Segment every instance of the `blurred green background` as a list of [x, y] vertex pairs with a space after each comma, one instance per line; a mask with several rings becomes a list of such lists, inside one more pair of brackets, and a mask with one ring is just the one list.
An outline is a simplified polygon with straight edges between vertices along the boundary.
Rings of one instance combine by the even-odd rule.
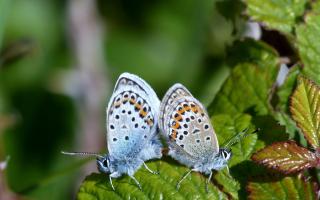
[[196, 97], [206, 105], [210, 103], [214, 96], [229, 73], [229, 68], [226, 63], [227, 49], [235, 40], [240, 38], [244, 30], [246, 20], [241, 16], [243, 7], [241, 2], [236, 0], [220, 1], [188, 1], [178, 0], [174, 1], [118, 0], [102, 0], [98, 1], [78, 0], [61, 1], [55, 0], [0, 0], [0, 162], [11, 156], [6, 170], [0, 172], [0, 199], [72, 199], [81, 181], [89, 171], [95, 170], [95, 161], [88, 164], [87, 160], [71, 159], [61, 154], [60, 150], [77, 151], [106, 151], [104, 126], [105, 122], [105, 109], [117, 77], [123, 72], [129, 72], [139, 75], [151, 85], [161, 99], [166, 90], [174, 83], [179, 82], [187, 86]]

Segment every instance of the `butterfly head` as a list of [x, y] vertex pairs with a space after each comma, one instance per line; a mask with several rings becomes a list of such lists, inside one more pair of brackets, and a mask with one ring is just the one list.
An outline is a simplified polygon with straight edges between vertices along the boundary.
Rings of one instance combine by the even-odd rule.
[[230, 160], [232, 156], [232, 152], [231, 149], [224, 148], [220, 148], [219, 151], [219, 157], [225, 161], [226, 163]]
[[107, 156], [99, 157], [97, 157], [97, 164], [98, 170], [102, 173], [110, 174], [111, 173], [110, 170], [110, 160], [109, 156], [105, 155]]
[[219, 170], [225, 167], [226, 165], [227, 167], [228, 162], [231, 158], [232, 157], [232, 153], [230, 149], [224, 148], [220, 148], [218, 153], [215, 158], [215, 163], [214, 161], [213, 166], [212, 168], [216, 170]]
[[221, 154], [221, 158], [222, 156], [224, 160], [229, 161], [232, 156], [232, 154], [231, 149], [222, 148], [220, 149], [219, 150], [219, 154]]

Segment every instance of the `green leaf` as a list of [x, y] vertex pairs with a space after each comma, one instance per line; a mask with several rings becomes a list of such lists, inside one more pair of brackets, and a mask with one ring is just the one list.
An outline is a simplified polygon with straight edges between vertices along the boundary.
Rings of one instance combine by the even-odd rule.
[[210, 115], [223, 114], [228, 114], [232, 115], [240, 113], [253, 111], [260, 115], [264, 115], [269, 113], [268, 94], [274, 83], [275, 82], [278, 70], [278, 57], [274, 50], [262, 42], [256, 42], [251, 40], [247, 40], [243, 42], [236, 42], [235, 47], [236, 51], [231, 51], [229, 55], [238, 54], [234, 59], [230, 59], [230, 64], [237, 64], [226, 81], [225, 82], [208, 109]]
[[[130, 198], [143, 199], [159, 199], [161, 195], [163, 199], [223, 199], [227, 198], [238, 199], [239, 183], [233, 179], [230, 175], [227, 175], [226, 170], [215, 172], [212, 183], [210, 186], [210, 191], [208, 195], [205, 191], [205, 177], [199, 173], [194, 173], [182, 183], [181, 188], [177, 191], [175, 187], [177, 183], [188, 169], [180, 165], [175, 161], [168, 157], [164, 157], [161, 161], [148, 162], [148, 166], [152, 169], [160, 172], [160, 175], [152, 175], [144, 169], [139, 169], [135, 176], [142, 185], [143, 190], [141, 192], [129, 177], [125, 176], [119, 179], [113, 179], [116, 191], [112, 191], [107, 175], [93, 174], [87, 177], [80, 188], [78, 195], [78, 199], [102, 199], [106, 198], [115, 199], [126, 199]], [[221, 144], [228, 140], [238, 133], [249, 127], [248, 133], [254, 129], [251, 123], [251, 116], [246, 114], [239, 114], [235, 116], [225, 115], [216, 115], [211, 118], [212, 122], [220, 143]], [[257, 134], [251, 134], [244, 138], [238, 143], [232, 146], [233, 156], [229, 164], [230, 167], [235, 166], [245, 160], [249, 160], [255, 146], [257, 138]], [[234, 173], [231, 167], [231, 175]]]
[[298, 17], [302, 16], [305, 10], [306, 0], [293, 0], [295, 1], [279, 0], [276, 1], [272, 0], [267, 0], [263, 1], [257, 0], [246, 0], [248, 13], [252, 18], [254, 20], [261, 22], [271, 29], [279, 30], [285, 33], [291, 33]]
[[309, 180], [308, 182], [305, 178], [301, 176], [291, 177], [280, 178], [280, 180], [276, 180], [277, 177], [271, 176], [267, 178], [260, 180], [262, 182], [249, 182], [247, 189], [249, 193], [248, 199], [253, 200], [267, 200], [271, 199], [278, 200], [290, 200], [294, 199], [296, 200], [303, 199], [314, 200], [318, 199], [316, 191], [317, 184]]
[[[238, 133], [242, 132], [244, 129], [249, 128], [248, 133], [252, 132], [253, 128], [251, 124], [251, 116], [246, 114], [241, 114], [234, 116], [228, 115], [224, 115], [216, 115], [211, 118], [213, 125], [218, 137], [219, 144], [221, 145], [223, 144]], [[230, 162], [229, 162], [228, 166], [231, 167], [243, 161], [248, 159], [253, 151], [257, 140], [257, 134], [250, 134], [246, 137], [241, 139], [239, 142], [232, 146], [232, 153], [233, 155]]]
[[277, 93], [276, 94], [278, 98], [279, 99], [275, 109], [277, 111], [274, 113], [274, 117], [278, 120], [280, 124], [286, 127], [286, 132], [290, 134], [290, 138], [293, 139], [297, 131], [297, 128], [294, 121], [290, 118], [289, 113], [289, 105], [290, 103], [289, 98], [293, 92], [294, 89], [297, 83], [297, 78], [300, 73], [300, 66], [298, 65], [294, 65], [296, 66], [291, 67], [289, 73], [288, 73], [284, 82], [278, 89]]
[[320, 36], [320, 13], [316, 14], [311, 12], [305, 18], [305, 24], [298, 25], [296, 29], [297, 39], [296, 47], [297, 46], [300, 57], [304, 65], [304, 67], [302, 70], [303, 73], [319, 84], [320, 84], [320, 42], [319, 40]]
[[285, 142], [278, 142], [268, 146], [256, 153], [252, 155], [252, 160], [267, 167], [280, 171], [286, 174], [299, 172], [308, 168], [319, 166], [320, 162], [320, 159], [317, 158], [316, 154], [303, 147], [298, 146], [294, 141], [287, 141]]
[[311, 81], [303, 77], [298, 78], [299, 83], [292, 96], [291, 97], [291, 104], [290, 109], [292, 116], [292, 118], [296, 121], [297, 125], [301, 130], [309, 143], [314, 149], [319, 148], [320, 140], [320, 89], [318, 85]]
[[164, 157], [161, 161], [156, 161], [148, 162], [147, 164], [152, 170], [159, 171], [159, 175], [150, 174], [146, 169], [140, 168], [135, 174], [135, 176], [142, 186], [142, 191], [140, 191], [133, 181], [127, 176], [112, 180], [116, 191], [112, 191], [107, 175], [94, 173], [88, 176], [81, 185], [76, 198], [80, 200], [97, 199], [175, 199], [225, 199], [229, 197], [233, 199], [238, 199], [237, 192], [239, 188], [238, 183], [229, 175], [227, 175], [226, 171], [220, 171], [213, 176], [213, 181], [209, 185], [209, 192], [206, 194], [205, 187], [205, 178], [198, 173], [194, 172], [183, 181], [179, 190], [176, 189], [176, 184], [188, 170], [188, 168], [179, 165], [174, 161], [168, 157]]
[[[233, 45], [229, 48], [227, 53], [228, 57], [225, 61], [231, 66], [235, 66], [242, 63], [251, 63], [261, 67], [261, 69], [267, 70], [271, 70], [275, 67], [272, 67], [276, 65], [279, 63], [279, 57], [277, 51], [267, 44], [263, 42], [254, 40], [252, 39], [246, 39], [242, 41], [235, 41]], [[268, 68], [270, 67], [271, 69]]]
[[253, 109], [255, 113], [259, 115], [263, 115], [268, 114], [269, 110], [268, 99], [268, 93], [274, 82], [273, 71], [267, 73], [267, 69], [262, 69], [255, 65], [247, 63], [243, 64], [240, 64], [234, 68], [231, 74], [224, 84], [214, 100], [211, 104], [208, 109], [209, 113], [213, 115], [221, 113], [224, 113], [232, 115], [244, 112], [249, 112], [250, 109]]

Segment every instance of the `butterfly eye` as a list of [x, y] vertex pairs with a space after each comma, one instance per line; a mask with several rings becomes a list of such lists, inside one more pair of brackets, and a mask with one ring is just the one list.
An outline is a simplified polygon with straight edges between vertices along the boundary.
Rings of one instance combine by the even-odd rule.
[[109, 165], [109, 163], [108, 159], [105, 159], [103, 162], [104, 167], [108, 167]]
[[231, 152], [227, 150], [223, 150], [222, 153], [222, 155], [225, 160], [229, 160], [231, 156]]
[[228, 153], [224, 151], [221, 153], [223, 153], [223, 157], [226, 159], [228, 155]]

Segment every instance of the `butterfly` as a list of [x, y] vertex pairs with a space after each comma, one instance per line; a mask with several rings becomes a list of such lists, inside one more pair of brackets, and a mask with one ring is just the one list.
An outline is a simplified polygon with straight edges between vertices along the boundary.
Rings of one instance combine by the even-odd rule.
[[177, 189], [179, 189], [181, 183], [192, 171], [199, 172], [209, 175], [209, 177], [206, 182], [206, 190], [213, 173], [212, 170], [219, 170], [227, 166], [227, 164], [232, 155], [231, 150], [227, 148], [219, 148], [218, 140], [207, 113], [202, 104], [196, 99], [192, 95], [182, 84], [175, 84], [167, 91], [160, 105], [159, 126], [161, 130], [168, 142], [169, 155], [179, 162], [191, 168], [180, 180], [177, 184]]
[[115, 190], [112, 182], [112, 178], [117, 178], [125, 174], [129, 175], [141, 190], [141, 185], [133, 174], [143, 165], [150, 172], [156, 175], [144, 162], [148, 160], [162, 157], [162, 145], [159, 138], [158, 121], [160, 102], [156, 94], [150, 86], [142, 79], [135, 75], [127, 73], [121, 74], [116, 83], [106, 111], [107, 147], [108, 152], [105, 156], [94, 153], [84, 152], [63, 152], [64, 154], [73, 155], [93, 155], [97, 157], [97, 165], [98, 169], [101, 173], [105, 173], [109, 175], [109, 179], [112, 189]]

